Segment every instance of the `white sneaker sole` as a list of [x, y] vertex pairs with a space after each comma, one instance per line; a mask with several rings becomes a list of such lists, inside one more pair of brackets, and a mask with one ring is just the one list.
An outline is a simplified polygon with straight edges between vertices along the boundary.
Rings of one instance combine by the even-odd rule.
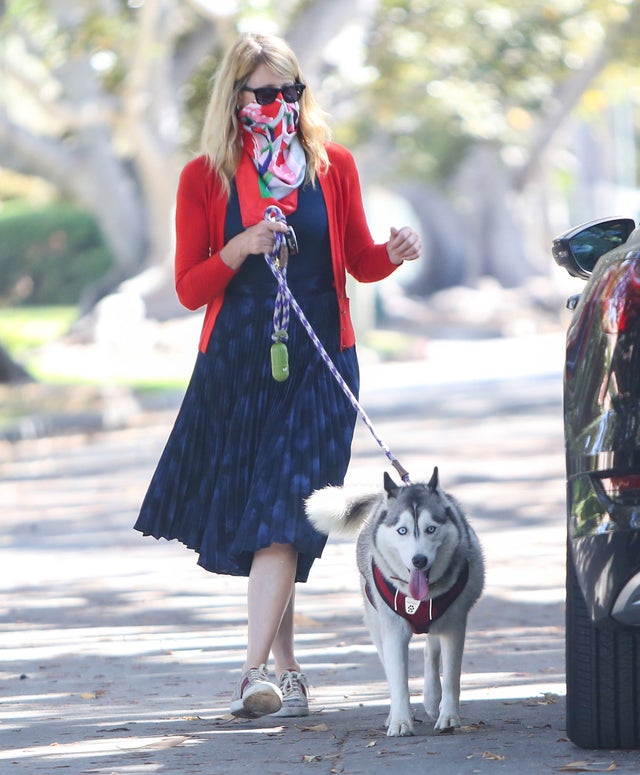
[[233, 716], [241, 718], [253, 719], [276, 713], [282, 708], [282, 700], [279, 690], [276, 686], [262, 685], [253, 687], [248, 689], [242, 698], [232, 701], [230, 708], [230, 712]]
[[271, 715], [277, 717], [300, 717], [309, 715], [309, 710], [308, 706], [288, 706], [285, 704], [283, 704], [280, 710]]

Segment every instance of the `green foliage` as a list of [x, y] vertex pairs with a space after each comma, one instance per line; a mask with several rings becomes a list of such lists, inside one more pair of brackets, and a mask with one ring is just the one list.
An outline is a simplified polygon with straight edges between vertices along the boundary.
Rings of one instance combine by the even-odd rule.
[[93, 218], [85, 212], [65, 203], [10, 213], [0, 217], [0, 300], [6, 304], [34, 304], [39, 305], [76, 304], [86, 288], [104, 276], [112, 264], [112, 259]]
[[[208, 3], [115, 0], [109, 3], [54, 3], [49, 0], [0, 0], [0, 65], [9, 64], [0, 87], [0, 112], [24, 129], [69, 148], [91, 148], [94, 121], [109, 138], [109, 152], [120, 157], [134, 187], [147, 179], [148, 151], [166, 151], [167, 160], [178, 143], [186, 156], [196, 152], [212, 75], [225, 47], [241, 28], [269, 30], [299, 40], [300, 29], [308, 36], [311, 68], [305, 70], [324, 107], [333, 113], [335, 137], [354, 150], [364, 144], [379, 155], [366, 176], [394, 184], [407, 179], [446, 189], [473, 145], [491, 142], [505, 168], [515, 172], [537, 164], [565, 119], [556, 106], [568, 105], [590, 128], [602, 121], [602, 149], [607, 149], [617, 106], [627, 107], [635, 121], [635, 143], [640, 132], [637, 42], [640, 31], [640, 0], [413, 0], [375, 0], [369, 3], [343, 3], [351, 11], [349, 25], [335, 28], [335, 41], [325, 39], [335, 18], [329, 13], [321, 25], [305, 24], [307, 12], [324, 8], [324, 0], [242, 0]], [[11, 260], [0, 254], [0, 303], [16, 291], [28, 258], [25, 251], [18, 252], [19, 272]], [[592, 72], [601, 76], [587, 85], [575, 76]], [[600, 50], [604, 49], [602, 64], [590, 69]], [[42, 286], [41, 291], [48, 299], [56, 289]], [[140, 196], [150, 196], [149, 188], [140, 187]], [[562, 88], [577, 83], [581, 92]]]
[[[368, 42], [367, 66], [375, 74], [360, 95], [361, 103], [351, 122], [351, 134], [366, 140], [384, 126], [390, 149], [395, 149], [395, 168], [400, 177], [418, 169], [427, 178], [444, 180], [449, 177], [472, 142], [489, 142], [500, 146], [515, 163], [527, 156], [532, 131], [557, 97], [558, 87], [572, 78], [599, 49], [610, 31], [619, 26], [623, 33], [609, 54], [618, 79], [625, 68], [637, 74], [637, 58], [629, 55], [628, 42], [637, 41], [640, 14], [636, 13], [637, 0], [523, 0], [518, 3], [502, 0], [451, 0], [445, 3], [434, 0], [381, 0], [376, 24]], [[611, 99], [611, 68], [593, 88], [599, 88], [605, 97]]]
[[50, 307], [35, 307], [23, 306], [0, 308], [0, 341], [13, 357], [19, 357], [25, 352], [52, 342], [67, 333], [69, 329], [77, 317], [77, 308], [72, 306]]

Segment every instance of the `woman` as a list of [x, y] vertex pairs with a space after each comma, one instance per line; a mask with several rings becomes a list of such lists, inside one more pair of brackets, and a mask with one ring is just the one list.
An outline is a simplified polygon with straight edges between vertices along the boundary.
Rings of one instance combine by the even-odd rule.
[[[345, 284], [345, 270], [361, 281], [381, 280], [405, 260], [418, 259], [422, 245], [412, 229], [393, 229], [386, 245], [374, 245], [365, 220], [357, 172], [352, 157], [344, 148], [329, 142], [329, 130], [301, 74], [295, 55], [281, 38], [259, 34], [241, 35], [222, 61], [207, 110], [202, 139], [202, 155], [185, 165], [177, 192], [175, 269], [178, 298], [190, 310], [207, 305], [197, 361], [174, 427], [144, 500], [135, 528], [147, 535], [179, 540], [199, 553], [199, 564], [211, 572], [248, 576], [248, 640], [246, 660], [231, 703], [231, 714], [249, 719], [272, 713], [294, 717], [308, 714], [308, 683], [294, 652], [294, 582], [305, 582], [315, 558], [320, 557], [326, 541], [305, 519], [304, 500], [313, 490], [330, 484], [341, 485], [347, 469], [355, 420], [354, 411], [294, 314], [284, 337], [289, 357], [289, 378], [274, 380], [270, 359], [277, 284], [263, 256], [274, 251], [275, 233], [294, 227], [300, 252], [288, 257], [288, 285], [346, 382], [357, 394], [359, 374]], [[275, 203], [288, 221], [265, 220], [265, 209]], [[272, 652], [278, 684], [270, 682], [266, 666]]]

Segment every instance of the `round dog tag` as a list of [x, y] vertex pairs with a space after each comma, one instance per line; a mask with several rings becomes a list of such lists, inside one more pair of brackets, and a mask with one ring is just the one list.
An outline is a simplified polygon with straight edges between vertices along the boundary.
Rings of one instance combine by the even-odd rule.
[[270, 350], [271, 356], [271, 360], [272, 374], [274, 379], [279, 382], [285, 381], [289, 376], [289, 371], [288, 352], [286, 344], [282, 341], [278, 341], [273, 343]]

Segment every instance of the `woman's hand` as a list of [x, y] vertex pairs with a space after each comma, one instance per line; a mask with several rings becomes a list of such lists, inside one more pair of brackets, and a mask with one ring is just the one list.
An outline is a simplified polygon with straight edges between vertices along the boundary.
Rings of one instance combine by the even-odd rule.
[[386, 246], [388, 255], [391, 262], [395, 265], [399, 265], [404, 261], [411, 261], [419, 258], [422, 251], [422, 246], [420, 238], [416, 231], [409, 227], [404, 227], [398, 230], [391, 226], [390, 237]]
[[287, 225], [281, 222], [263, 220], [254, 225], [249, 227], [231, 239], [220, 251], [220, 256], [223, 262], [233, 270], [237, 270], [241, 267], [248, 255], [270, 253], [274, 247], [274, 232], [287, 232]]

